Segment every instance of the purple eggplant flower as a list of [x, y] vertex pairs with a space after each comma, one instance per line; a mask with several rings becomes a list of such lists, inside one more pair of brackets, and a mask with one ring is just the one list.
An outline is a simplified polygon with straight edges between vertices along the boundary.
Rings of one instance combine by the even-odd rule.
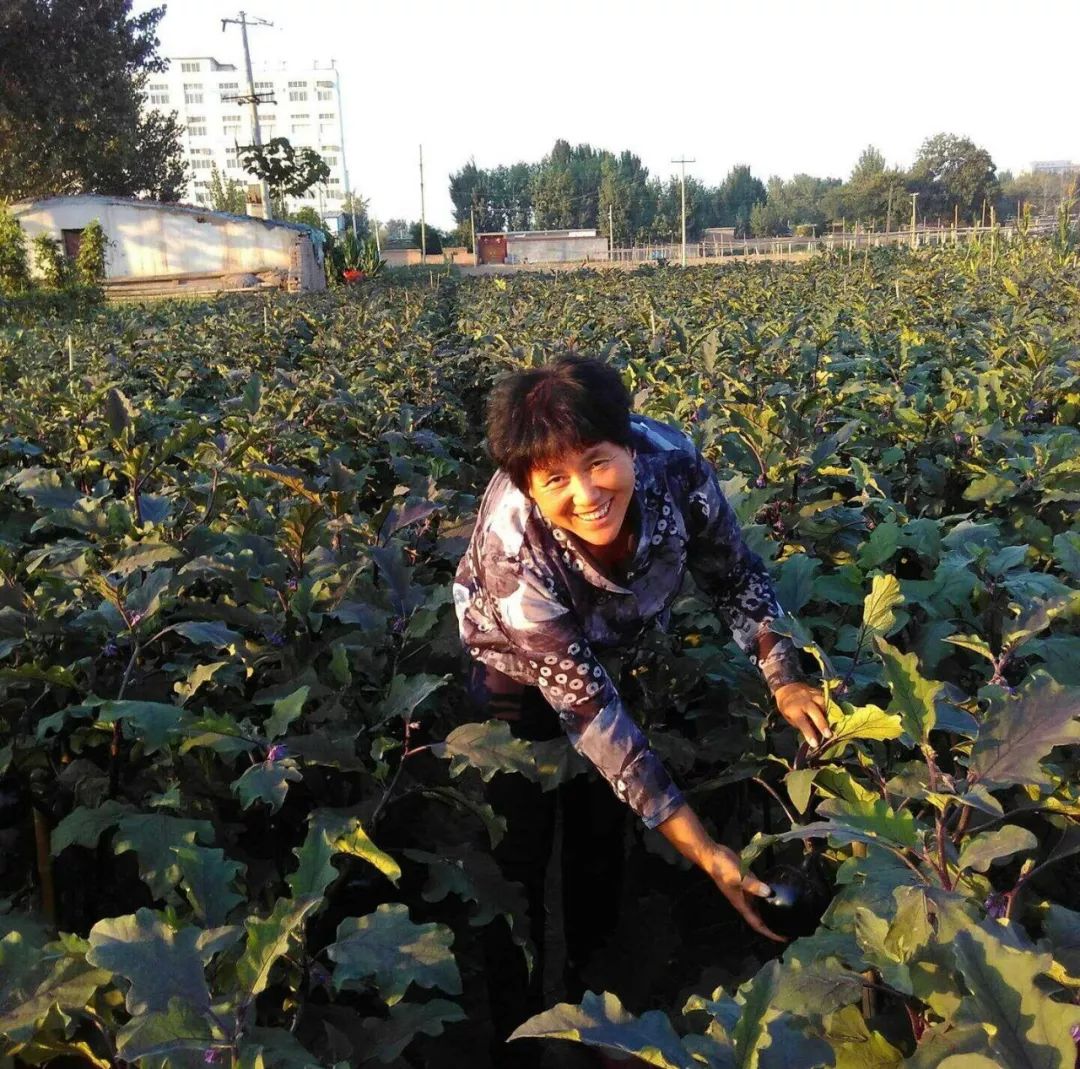
[[996, 919], [1001, 919], [1005, 918], [1008, 910], [1009, 900], [1009, 894], [1002, 892], [992, 892], [984, 902], [984, 908], [990, 917]]
[[759, 474], [755, 481], [755, 487], [759, 489], [765, 488], [767, 484], [766, 478], [764, 474]]
[[114, 639], [110, 638], [103, 647], [103, 651], [104, 656], [111, 658], [117, 657], [120, 653], [120, 649]]
[[215, 1064], [220, 1060], [222, 1052], [214, 1048], [208, 1048], [203, 1052], [202, 1059], [203, 1063], [209, 1065]]
[[283, 743], [275, 743], [268, 749], [266, 757], [266, 764], [272, 764], [282, 759], [287, 756], [289, 752], [287, 746]]
[[129, 628], [133, 630], [145, 617], [145, 612], [136, 612], [130, 617]]
[[267, 639], [270, 644], [276, 648], [282, 648], [285, 644], [285, 639], [281, 632], [274, 632], [267, 635]]
[[291, 592], [295, 592], [298, 588], [298, 580], [295, 578], [290, 578], [286, 584], [287, 589]]
[[1080, 1024], [1072, 1025], [1070, 1029], [1070, 1035], [1076, 1045], [1080, 1047]]

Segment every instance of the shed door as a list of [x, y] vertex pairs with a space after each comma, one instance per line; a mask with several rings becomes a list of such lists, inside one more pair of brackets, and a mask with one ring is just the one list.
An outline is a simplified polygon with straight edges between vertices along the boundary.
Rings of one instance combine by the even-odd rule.
[[62, 229], [62, 238], [65, 256], [72, 260], [77, 258], [81, 244], [83, 229]]
[[507, 245], [505, 236], [499, 235], [485, 235], [478, 238], [479, 250], [479, 260], [481, 264], [501, 264], [505, 263], [507, 252]]

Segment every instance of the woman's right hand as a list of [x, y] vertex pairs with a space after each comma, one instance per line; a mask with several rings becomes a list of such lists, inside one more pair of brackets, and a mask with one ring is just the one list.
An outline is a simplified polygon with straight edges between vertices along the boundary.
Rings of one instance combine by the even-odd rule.
[[787, 942], [784, 938], [771, 931], [756, 913], [753, 904], [754, 897], [768, 897], [772, 893], [769, 887], [752, 875], [742, 877], [739, 856], [728, 848], [717, 844], [705, 830], [696, 814], [688, 804], [683, 804], [669, 818], [658, 825], [657, 829], [679, 853], [707, 873], [727, 899], [752, 929], [765, 937], [778, 942]]
[[758, 915], [753, 904], [753, 899], [769, 897], [772, 892], [770, 888], [751, 874], [742, 876], [738, 854], [725, 847], [715, 843], [712, 858], [703, 866], [723, 894], [751, 928], [765, 937], [777, 942], [787, 942], [784, 938], [771, 930]]

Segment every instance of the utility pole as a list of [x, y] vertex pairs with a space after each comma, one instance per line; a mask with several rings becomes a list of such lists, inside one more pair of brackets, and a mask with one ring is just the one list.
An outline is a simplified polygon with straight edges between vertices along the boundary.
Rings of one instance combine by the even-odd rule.
[[474, 260], [474, 266], [479, 263], [478, 256], [478, 251], [476, 242], [475, 211], [475, 207], [470, 207], [470, 221], [472, 245]]
[[681, 219], [682, 223], [681, 230], [681, 266], [686, 267], [686, 210], [685, 187], [685, 165], [688, 163], [694, 163], [697, 159], [691, 159], [684, 158], [670, 161], [681, 165]]
[[421, 215], [421, 241], [422, 263], [426, 262], [426, 228], [424, 196], [423, 160], [422, 145], [420, 145], [419, 159], [420, 177]]
[[910, 194], [912, 206], [911, 211], [911, 246], [914, 250], [916, 246], [916, 203], [919, 193], [915, 192]]
[[[238, 24], [241, 28], [248, 91], [246, 97], [239, 96], [235, 99], [237, 103], [249, 103], [251, 108], [252, 142], [256, 149], [262, 148], [262, 142], [258, 111], [258, 103], [275, 103], [272, 99], [264, 100], [255, 91], [247, 31], [248, 25], [270, 27], [274, 24], [261, 18], [253, 18], [249, 20], [244, 11], [240, 11], [238, 18], [222, 18], [222, 33], [228, 24]], [[260, 179], [261, 195], [263, 202], [263, 219], [273, 220], [273, 213], [268, 182], [264, 179]]]
[[608, 212], [609, 220], [609, 261], [613, 259], [614, 242], [613, 225], [613, 204], [609, 202]]

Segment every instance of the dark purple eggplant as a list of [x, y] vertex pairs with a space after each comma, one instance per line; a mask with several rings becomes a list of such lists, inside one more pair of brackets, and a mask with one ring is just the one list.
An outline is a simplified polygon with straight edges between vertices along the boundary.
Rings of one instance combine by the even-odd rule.
[[755, 905], [762, 920], [777, 934], [790, 938], [811, 935], [816, 929], [832, 898], [825, 862], [817, 852], [808, 852], [798, 865], [782, 864], [774, 866], [760, 878], [772, 889], [772, 896], [756, 900]]

